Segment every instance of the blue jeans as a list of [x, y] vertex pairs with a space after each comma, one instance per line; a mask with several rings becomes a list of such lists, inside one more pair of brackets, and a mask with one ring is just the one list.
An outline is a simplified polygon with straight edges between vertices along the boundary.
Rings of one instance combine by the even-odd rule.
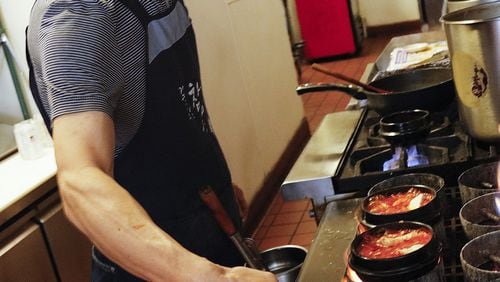
[[[208, 209], [199, 213], [186, 215], [184, 218], [180, 218], [170, 222], [168, 226], [164, 226], [164, 230], [168, 233], [187, 249], [192, 252], [202, 256], [215, 263], [226, 266], [242, 266], [244, 261], [237, 249], [229, 238], [218, 225], [212, 213]], [[111, 282], [115, 281], [119, 282], [138, 281], [142, 281], [124, 270], [104, 256], [94, 247], [92, 253], [93, 262], [92, 265], [92, 282]], [[168, 267], [168, 262], [166, 262], [164, 267]]]
[[131, 282], [142, 281], [142, 280], [132, 275], [124, 270], [108, 259], [102, 254], [93, 246], [92, 249], [92, 265], [91, 282]]

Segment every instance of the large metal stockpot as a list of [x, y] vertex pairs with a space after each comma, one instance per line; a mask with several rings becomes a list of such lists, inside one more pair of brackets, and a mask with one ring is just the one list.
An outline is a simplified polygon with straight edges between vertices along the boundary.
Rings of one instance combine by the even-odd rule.
[[444, 24], [450, 55], [454, 82], [458, 97], [460, 117], [470, 135], [480, 140], [491, 142], [500, 141], [500, 133], [498, 127], [500, 123], [500, 51], [500, 6], [500, 2], [493, 2], [462, 9], [445, 15], [440, 19]]
[[491, 2], [498, 1], [499, 0], [448, 0], [447, 3], [447, 12], [453, 12], [462, 9], [477, 5]]

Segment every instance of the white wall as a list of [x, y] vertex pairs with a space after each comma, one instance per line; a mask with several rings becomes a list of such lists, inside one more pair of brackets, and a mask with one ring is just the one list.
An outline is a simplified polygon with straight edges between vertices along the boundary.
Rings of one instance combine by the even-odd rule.
[[3, 51], [0, 51], [0, 124], [8, 124], [12, 125], [22, 120], [23, 118], [20, 105], [16, 96], [16, 93], [5, 57]]
[[[0, 0], [0, 18], [5, 29], [14, 56], [19, 64], [17, 67], [18, 71], [18, 75], [21, 81], [26, 96], [28, 96], [28, 101], [30, 108], [30, 112], [34, 109], [33, 105], [30, 101], [30, 94], [28, 91], [28, 72], [25, 57], [25, 46], [24, 39], [25, 29], [28, 23], [30, 9], [33, 2], [32, 0]], [[21, 111], [12, 82], [10, 74], [3, 53], [1, 51], [0, 60], [0, 123], [5, 123], [12, 124], [23, 119]]]
[[[204, 92], [213, 125], [230, 166], [234, 180], [244, 188], [248, 199], [251, 200], [281, 155], [299, 126], [303, 116], [302, 102], [295, 92], [297, 81], [286, 25], [284, 8], [281, 0], [189, 0], [185, 2], [189, 8], [198, 40]], [[28, 22], [29, 13], [33, 0], [0, 0], [0, 11], [17, 57], [24, 63], [24, 30]], [[22, 69], [26, 72], [26, 66]]]
[[378, 26], [391, 24], [401, 22], [419, 20], [420, 16], [418, 4], [418, 0], [357, 0], [359, 5], [359, 11], [362, 18], [364, 19], [366, 26]]
[[299, 126], [303, 116], [302, 100], [294, 93], [297, 81], [286, 25], [284, 6], [281, 0], [186, 0], [197, 36], [202, 72], [202, 81], [207, 105], [214, 127], [227, 158], [234, 180], [244, 188], [248, 199], [252, 199], [265, 178], [281, 155]]

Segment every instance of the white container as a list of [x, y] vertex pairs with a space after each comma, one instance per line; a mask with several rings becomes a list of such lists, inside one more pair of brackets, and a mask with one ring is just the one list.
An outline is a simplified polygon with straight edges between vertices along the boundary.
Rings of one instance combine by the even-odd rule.
[[44, 152], [44, 148], [43, 144], [42, 133], [38, 123], [32, 119], [28, 119], [14, 125], [14, 134], [18, 150], [22, 158], [26, 160], [31, 160], [36, 159], [42, 156]]

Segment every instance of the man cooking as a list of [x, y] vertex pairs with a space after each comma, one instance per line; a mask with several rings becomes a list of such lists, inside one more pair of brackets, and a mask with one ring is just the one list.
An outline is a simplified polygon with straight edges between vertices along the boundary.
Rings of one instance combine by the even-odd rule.
[[92, 281], [276, 281], [271, 273], [237, 266], [244, 264], [241, 257], [232, 243], [218, 226], [213, 216], [198, 195], [198, 189], [208, 184], [214, 189], [236, 226], [240, 227], [241, 221], [229, 171], [209, 120], [202, 94], [199, 66], [193, 28], [182, 0], [37, 0], [32, 9], [27, 36], [30, 70], [30, 83], [36, 102], [53, 135], [58, 169], [58, 184], [66, 216], [94, 243]]

